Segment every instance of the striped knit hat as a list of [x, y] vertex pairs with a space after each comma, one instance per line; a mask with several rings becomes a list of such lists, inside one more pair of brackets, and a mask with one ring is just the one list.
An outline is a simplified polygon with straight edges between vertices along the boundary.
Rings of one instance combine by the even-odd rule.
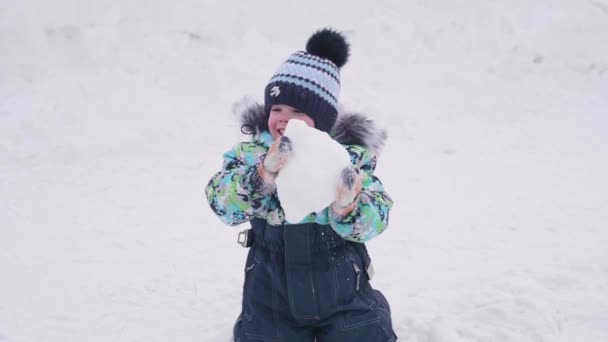
[[265, 105], [266, 113], [269, 113], [271, 106], [277, 104], [284, 104], [298, 109], [312, 118], [315, 123], [315, 128], [328, 133], [336, 121], [338, 109], [338, 101], [340, 89], [340, 69], [347, 61], [349, 54], [349, 46], [343, 35], [331, 29], [323, 29], [313, 34], [309, 39], [306, 46], [306, 51], [299, 51], [294, 53], [280, 66], [271, 79], [265, 89]]

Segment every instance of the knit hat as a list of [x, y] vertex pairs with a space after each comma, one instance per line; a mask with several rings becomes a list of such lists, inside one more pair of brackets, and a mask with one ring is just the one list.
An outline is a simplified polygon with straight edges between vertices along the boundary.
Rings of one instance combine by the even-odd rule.
[[271, 106], [277, 104], [284, 104], [298, 109], [312, 118], [315, 123], [315, 128], [328, 133], [336, 121], [338, 109], [338, 101], [340, 89], [340, 69], [347, 61], [349, 54], [349, 45], [342, 34], [331, 29], [322, 29], [311, 36], [306, 45], [306, 51], [299, 51], [294, 53], [283, 63], [279, 67], [270, 80], [265, 89], [265, 109], [268, 114]]

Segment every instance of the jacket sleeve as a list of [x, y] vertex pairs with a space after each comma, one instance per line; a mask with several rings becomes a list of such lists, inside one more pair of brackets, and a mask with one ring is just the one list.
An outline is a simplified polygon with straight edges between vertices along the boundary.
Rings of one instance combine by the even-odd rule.
[[271, 192], [266, 186], [257, 171], [257, 166], [266, 151], [266, 146], [251, 142], [237, 144], [235, 148], [225, 153], [222, 169], [212, 177], [205, 190], [206, 196], [212, 210], [224, 223], [234, 226], [248, 221], [257, 216], [264, 217], [269, 207], [273, 203]]
[[376, 165], [376, 157], [367, 149], [361, 146], [356, 145], [346, 146], [351, 158], [351, 162], [360, 169], [362, 178], [362, 191], [359, 196], [357, 205], [353, 211], [345, 217], [339, 217], [330, 209], [329, 221], [333, 229], [341, 236], [347, 240], [358, 242], [366, 242], [382, 233], [387, 228], [389, 220], [389, 212], [394, 202], [384, 190], [383, 185], [379, 179], [373, 175]]

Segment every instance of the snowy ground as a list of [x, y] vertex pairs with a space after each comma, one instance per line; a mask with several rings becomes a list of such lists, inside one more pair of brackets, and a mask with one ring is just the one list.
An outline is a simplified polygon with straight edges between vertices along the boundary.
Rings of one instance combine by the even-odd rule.
[[0, 15], [0, 341], [228, 341], [232, 325], [239, 310], [245, 250], [235, 243], [237, 229], [224, 226], [214, 217], [203, 196], [203, 187], [221, 164], [221, 154], [241, 137], [231, 112], [231, 103], [246, 93], [261, 100], [263, 87], [278, 64], [303, 45], [312, 31], [329, 24], [346, 32], [352, 44], [352, 59], [343, 69], [343, 101], [351, 108], [367, 112], [389, 130], [390, 137], [377, 171], [396, 203], [388, 232], [368, 244], [376, 267], [375, 286], [384, 291], [392, 305], [395, 328], [402, 342], [515, 341], [608, 341], [608, 89], [608, 4], [607, 0], [419, 1], [382, 0], [367, 2], [313, 0], [288, 4], [284, 1], [69, 1], [1, 0]]

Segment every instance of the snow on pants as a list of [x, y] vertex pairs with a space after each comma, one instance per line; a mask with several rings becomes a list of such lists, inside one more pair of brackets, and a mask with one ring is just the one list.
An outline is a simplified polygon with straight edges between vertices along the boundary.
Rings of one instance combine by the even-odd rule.
[[389, 305], [382, 293], [371, 288], [366, 271], [369, 260], [364, 245], [347, 241], [338, 236], [330, 227], [316, 224], [300, 224], [277, 227], [268, 225], [264, 220], [252, 219], [253, 243], [248, 254], [245, 270], [242, 311], [234, 327], [234, 338], [235, 342], [264, 341], [301, 342], [393, 342], [397, 339], [392, 329]]

